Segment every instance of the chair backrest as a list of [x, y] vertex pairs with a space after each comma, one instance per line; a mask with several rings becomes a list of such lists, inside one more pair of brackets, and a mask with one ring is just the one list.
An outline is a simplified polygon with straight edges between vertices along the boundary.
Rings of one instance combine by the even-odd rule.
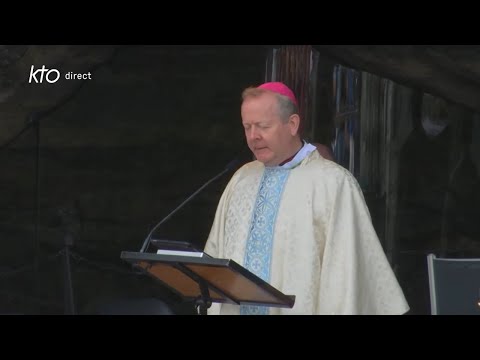
[[480, 258], [438, 258], [433, 254], [428, 254], [427, 259], [431, 309], [431, 315], [480, 315]]

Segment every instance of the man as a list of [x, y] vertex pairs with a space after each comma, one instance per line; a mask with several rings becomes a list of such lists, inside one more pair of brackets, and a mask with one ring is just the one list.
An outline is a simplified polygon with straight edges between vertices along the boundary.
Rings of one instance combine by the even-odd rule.
[[233, 175], [220, 200], [210, 234], [204, 251], [214, 257], [231, 259], [242, 265], [285, 294], [297, 296], [293, 309], [213, 303], [208, 314], [403, 314], [410, 309], [384, 253], [371, 222], [370, 216], [361, 191], [355, 179], [346, 169], [322, 157], [315, 147], [301, 140], [298, 131], [300, 119], [297, 108], [297, 101], [292, 91], [282, 83], [273, 82], [244, 90], [241, 115], [247, 143], [257, 160], [245, 165]]

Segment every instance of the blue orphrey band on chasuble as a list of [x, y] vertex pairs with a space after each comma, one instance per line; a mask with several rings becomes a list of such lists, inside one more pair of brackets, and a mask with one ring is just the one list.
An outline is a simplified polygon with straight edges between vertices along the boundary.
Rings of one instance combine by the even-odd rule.
[[[267, 282], [270, 280], [270, 272], [276, 217], [283, 192], [290, 170], [278, 167], [266, 167], [261, 181], [255, 204], [245, 251], [244, 267]], [[245, 315], [267, 315], [269, 307], [261, 306], [242, 305], [240, 308], [240, 314]]]

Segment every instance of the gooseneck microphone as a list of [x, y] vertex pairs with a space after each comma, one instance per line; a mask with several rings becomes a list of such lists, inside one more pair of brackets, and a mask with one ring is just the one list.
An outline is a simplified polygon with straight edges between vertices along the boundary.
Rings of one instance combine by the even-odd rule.
[[156, 225], [154, 227], [147, 236], [140, 251], [142, 253], [146, 251], [150, 243], [152, 235], [158, 228], [175, 214], [179, 210], [184, 206], [191, 200], [206, 187], [211, 183], [226, 173], [234, 169], [238, 166], [240, 161], [238, 157], [227, 164], [224, 170], [208, 181], [184, 201], [176, 208], [164, 218]]

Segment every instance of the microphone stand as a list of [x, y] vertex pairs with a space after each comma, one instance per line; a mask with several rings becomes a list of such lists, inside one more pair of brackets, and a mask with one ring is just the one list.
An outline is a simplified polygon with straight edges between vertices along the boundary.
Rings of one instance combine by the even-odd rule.
[[64, 276], [64, 315], [75, 315], [75, 310], [73, 288], [71, 274], [70, 253], [70, 249], [73, 245], [73, 235], [66, 230], [64, 237], [64, 250], [63, 254]]
[[147, 236], [140, 251], [142, 254], [146, 251], [150, 243], [152, 236], [156, 229], [170, 218], [187, 203], [199, 193], [207, 186], [214, 181], [232, 169], [238, 164], [238, 160], [234, 160], [226, 166], [226, 168], [220, 173], [211, 179], [196, 191], [184, 201], [175, 209], [158, 223], [150, 232]]
[[[39, 224], [40, 216], [39, 218], [40, 206], [40, 185], [39, 180], [40, 176], [40, 134], [39, 115], [34, 113], [29, 116], [28, 121], [34, 126], [35, 136], [35, 187], [34, 195], [35, 193], [35, 215], [34, 238], [34, 276], [35, 288], [38, 293], [39, 285], [38, 269], [39, 265], [39, 254], [40, 250], [39, 245]], [[28, 122], [26, 126], [29, 126]]]

